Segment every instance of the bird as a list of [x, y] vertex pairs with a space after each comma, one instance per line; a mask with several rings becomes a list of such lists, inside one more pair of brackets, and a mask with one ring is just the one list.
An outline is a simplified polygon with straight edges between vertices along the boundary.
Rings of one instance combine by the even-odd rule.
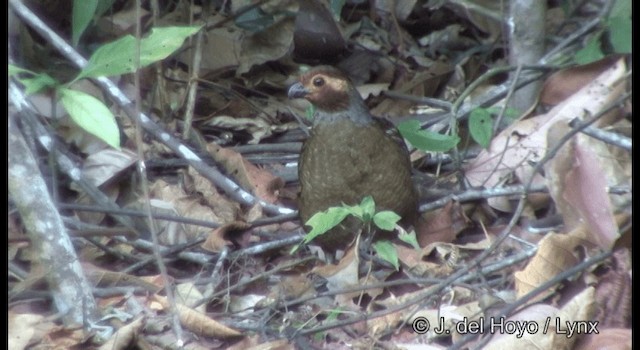
[[[411, 172], [412, 167], [407, 148], [397, 129], [390, 121], [373, 116], [359, 93], [346, 74], [331, 66], [318, 66], [301, 75], [298, 81], [288, 88], [288, 98], [304, 98], [315, 107], [312, 126], [309, 136], [304, 142], [300, 153], [298, 172], [300, 187], [298, 202], [299, 216], [304, 225], [314, 214], [335, 206], [359, 204], [364, 197], [370, 195], [375, 202], [377, 211], [390, 210], [401, 216], [401, 224], [412, 225], [418, 215], [418, 195], [412, 181]], [[353, 241], [363, 224], [357, 218], [348, 217], [339, 225], [312, 240], [326, 251], [345, 250]]]

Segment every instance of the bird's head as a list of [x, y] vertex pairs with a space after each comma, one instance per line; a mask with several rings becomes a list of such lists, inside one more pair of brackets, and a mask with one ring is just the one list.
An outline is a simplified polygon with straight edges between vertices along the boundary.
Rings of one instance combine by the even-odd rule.
[[320, 66], [312, 69], [302, 75], [297, 83], [293, 84], [288, 91], [289, 98], [304, 98], [314, 105], [319, 112], [326, 113], [341, 113], [348, 112], [350, 116], [353, 113], [370, 115], [360, 95], [346, 75], [337, 69], [329, 66]]

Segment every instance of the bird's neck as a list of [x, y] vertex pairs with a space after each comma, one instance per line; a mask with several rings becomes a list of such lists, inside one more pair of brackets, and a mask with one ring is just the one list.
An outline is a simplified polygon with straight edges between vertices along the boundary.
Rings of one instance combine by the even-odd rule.
[[367, 125], [373, 122], [373, 118], [370, 113], [363, 99], [359, 96], [351, 96], [348, 106], [343, 109], [330, 111], [318, 108], [315, 113], [314, 118], [314, 125], [327, 124], [337, 121], [346, 119], [350, 120], [356, 124]]

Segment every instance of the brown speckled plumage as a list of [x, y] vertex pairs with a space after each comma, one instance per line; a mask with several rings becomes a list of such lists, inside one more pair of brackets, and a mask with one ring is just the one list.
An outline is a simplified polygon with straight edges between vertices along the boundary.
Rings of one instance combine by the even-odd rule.
[[[344, 203], [350, 205], [358, 204], [364, 196], [371, 195], [376, 203], [376, 210], [391, 210], [402, 216], [405, 223], [412, 223], [417, 215], [417, 195], [411, 179], [411, 166], [408, 153], [403, 143], [392, 137], [394, 133], [387, 129], [390, 125], [372, 117], [356, 89], [344, 74], [332, 67], [317, 67], [302, 75], [299, 82], [289, 88], [289, 98], [304, 98], [311, 102], [316, 108], [312, 130], [302, 149], [299, 164], [299, 176], [301, 187], [299, 209], [301, 221], [305, 222], [317, 212]], [[349, 245], [359, 228], [359, 222], [351, 217], [341, 225], [318, 237], [313, 242], [328, 250], [343, 249]]]

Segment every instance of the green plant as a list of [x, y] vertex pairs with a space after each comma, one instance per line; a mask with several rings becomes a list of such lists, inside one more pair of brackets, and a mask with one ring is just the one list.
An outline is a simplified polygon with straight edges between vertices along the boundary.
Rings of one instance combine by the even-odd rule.
[[[362, 199], [360, 204], [351, 206], [342, 203], [342, 206], [332, 207], [323, 212], [315, 213], [305, 224], [313, 228], [305, 236], [303, 242], [292, 249], [292, 253], [296, 251], [302, 244], [306, 244], [310, 242], [315, 238], [327, 232], [342, 222], [346, 217], [350, 215], [357, 218], [363, 222], [365, 231], [370, 231], [372, 223], [378, 228], [387, 231], [398, 230], [400, 239], [410, 244], [417, 249], [418, 247], [414, 232], [408, 233], [397, 224], [401, 217], [392, 211], [384, 211], [376, 212], [374, 200], [371, 196], [367, 196]], [[373, 245], [375, 251], [381, 258], [390, 263], [397, 269], [399, 268], [398, 256], [396, 251], [390, 241], [380, 240]]]
[[[84, 78], [94, 78], [104, 76], [114, 76], [134, 72], [136, 67], [134, 56], [136, 51], [136, 39], [130, 34], [113, 42], [103, 45], [94, 52], [88, 63], [71, 82], [63, 84], [44, 73], [37, 73], [12, 65], [8, 66], [9, 76], [13, 76], [24, 85], [27, 94], [32, 94], [47, 88], [54, 89], [62, 104], [74, 122], [83, 129], [101, 139], [111, 146], [118, 149], [120, 143], [118, 126], [112, 113], [102, 101], [86, 93], [68, 88], [70, 84]], [[184, 39], [198, 31], [201, 27], [168, 27], [153, 29], [148, 36], [140, 40], [139, 69], [167, 57], [181, 47]]]
[[579, 64], [587, 64], [599, 60], [605, 56], [605, 52], [609, 52], [621, 54], [628, 54], [632, 52], [632, 43], [631, 0], [616, 0], [609, 14], [603, 23], [602, 27], [593, 34], [586, 43], [584, 47], [575, 54], [575, 61]]

